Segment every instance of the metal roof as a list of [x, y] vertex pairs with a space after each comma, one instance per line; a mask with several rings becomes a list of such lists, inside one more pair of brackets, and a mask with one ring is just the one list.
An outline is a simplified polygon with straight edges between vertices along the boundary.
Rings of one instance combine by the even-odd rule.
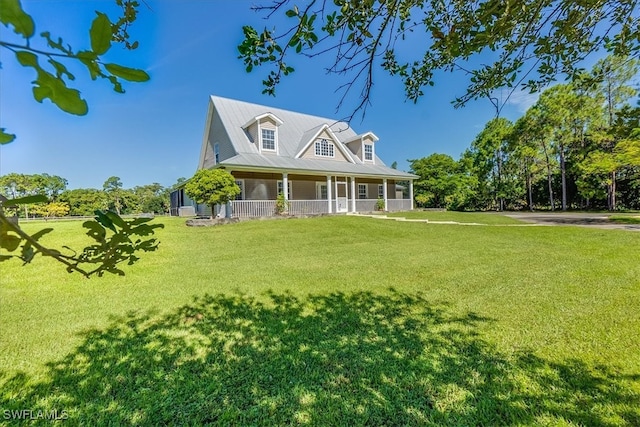
[[[316, 159], [294, 158], [301, 148], [323, 125], [327, 125], [336, 137], [344, 150], [351, 152], [343, 142], [355, 139], [358, 135], [347, 123], [326, 118], [215, 96], [210, 96], [213, 106], [221, 120], [237, 154], [220, 162], [220, 166], [237, 166], [292, 171], [304, 171], [321, 174], [329, 173], [409, 179], [417, 178], [416, 175], [400, 171], [387, 167], [378, 156], [375, 156], [375, 164], [364, 163], [355, 155], [350, 156], [356, 163], [326, 159]], [[278, 155], [260, 154], [257, 147], [251, 140], [243, 127], [254, 118], [268, 113], [272, 114], [283, 122], [278, 128]]]

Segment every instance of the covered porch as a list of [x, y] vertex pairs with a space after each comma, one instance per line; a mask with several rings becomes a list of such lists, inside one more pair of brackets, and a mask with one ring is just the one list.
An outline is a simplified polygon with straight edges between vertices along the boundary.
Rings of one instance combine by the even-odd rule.
[[[378, 210], [389, 211], [404, 211], [413, 209], [413, 183], [412, 179], [400, 180], [389, 177], [342, 175], [320, 175], [283, 172], [279, 173], [267, 172], [241, 171], [231, 171], [242, 193], [227, 206], [216, 206], [214, 216], [245, 218], [283, 215], [305, 215], [358, 212], [372, 212]], [[196, 215], [206, 216], [211, 215], [211, 208], [203, 205], [194, 205]], [[277, 197], [281, 192], [285, 198], [284, 209], [278, 208]], [[188, 203], [188, 198], [184, 195], [183, 200]]]
[[[398, 189], [397, 180], [384, 177], [338, 175], [312, 175], [283, 172], [279, 173], [271, 173], [244, 171], [231, 171], [242, 191], [236, 200], [231, 202], [231, 217], [259, 217], [274, 216], [280, 214], [277, 208], [277, 195], [282, 193], [285, 201], [284, 214], [295, 215], [359, 212], [370, 212], [378, 210], [392, 211], [412, 210], [413, 188], [413, 180], [408, 180], [408, 198], [403, 198], [403, 191]], [[224, 212], [217, 212], [221, 217]]]

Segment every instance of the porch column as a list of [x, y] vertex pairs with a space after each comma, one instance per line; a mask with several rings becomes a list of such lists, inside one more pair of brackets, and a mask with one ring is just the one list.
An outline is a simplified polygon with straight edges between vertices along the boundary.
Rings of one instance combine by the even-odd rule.
[[410, 210], [413, 210], [414, 206], [414, 201], [413, 203], [414, 197], [413, 180], [410, 180], [409, 183], [409, 192], [411, 204], [410, 206]]
[[288, 201], [288, 174], [287, 172], [283, 172], [282, 174], [283, 192], [285, 201]]
[[388, 205], [387, 186], [387, 180], [385, 177], [383, 180], [383, 192], [384, 206], [384, 210], [387, 211], [388, 211]]
[[331, 176], [327, 176], [327, 189], [328, 209], [328, 213], [332, 213], [332, 199], [331, 180]]
[[355, 213], [356, 211], [356, 192], [355, 177], [350, 177], [351, 181], [351, 195], [352, 197], [351, 202], [352, 212]]

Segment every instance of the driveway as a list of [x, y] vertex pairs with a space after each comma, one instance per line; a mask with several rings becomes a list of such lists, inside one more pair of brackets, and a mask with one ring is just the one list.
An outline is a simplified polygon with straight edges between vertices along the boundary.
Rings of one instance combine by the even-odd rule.
[[609, 218], [612, 214], [602, 213], [574, 213], [560, 212], [548, 213], [526, 212], [518, 212], [505, 214], [506, 216], [526, 222], [547, 225], [567, 225], [607, 229], [621, 229], [635, 231], [640, 231], [640, 224], [624, 224], [611, 222]]

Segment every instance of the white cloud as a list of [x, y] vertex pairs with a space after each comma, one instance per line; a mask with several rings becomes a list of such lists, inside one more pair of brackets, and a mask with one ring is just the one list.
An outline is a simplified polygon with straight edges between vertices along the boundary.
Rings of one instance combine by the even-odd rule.
[[518, 112], [523, 113], [530, 107], [536, 103], [540, 95], [539, 91], [535, 93], [530, 93], [526, 90], [523, 90], [519, 88], [506, 88], [498, 91], [495, 95], [499, 100], [507, 105], [513, 106]]

